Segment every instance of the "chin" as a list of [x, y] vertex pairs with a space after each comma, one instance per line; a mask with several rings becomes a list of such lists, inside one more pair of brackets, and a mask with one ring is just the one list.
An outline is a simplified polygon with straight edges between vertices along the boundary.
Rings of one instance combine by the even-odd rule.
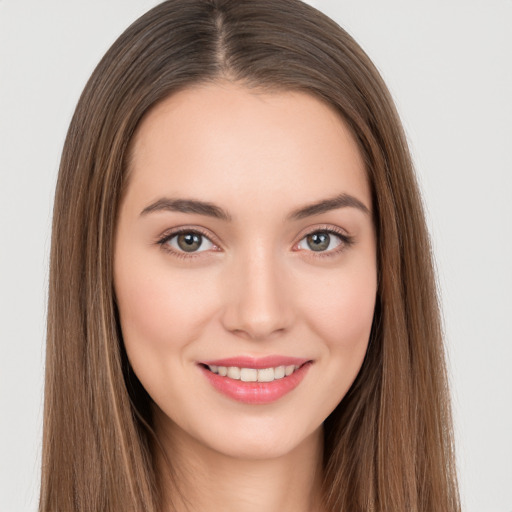
[[216, 428], [211, 428], [201, 441], [204, 446], [228, 457], [240, 459], [253, 460], [277, 459], [303, 447], [315, 439], [317, 435], [322, 435], [322, 424], [315, 429], [297, 425], [293, 418], [289, 421], [278, 420], [269, 420], [265, 421], [260, 418], [255, 418], [256, 421], [242, 421], [237, 425], [220, 425]]

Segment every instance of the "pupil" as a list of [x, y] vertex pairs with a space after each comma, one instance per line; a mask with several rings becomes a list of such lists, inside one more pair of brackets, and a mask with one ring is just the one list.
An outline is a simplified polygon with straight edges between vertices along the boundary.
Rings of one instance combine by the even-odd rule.
[[330, 241], [330, 237], [328, 233], [316, 233], [314, 234], [308, 235], [307, 240], [308, 246], [314, 251], [323, 251], [327, 249], [329, 245]]
[[179, 235], [177, 241], [180, 248], [184, 251], [188, 252], [192, 252], [198, 249], [201, 245], [201, 236], [193, 233], [189, 233], [187, 234], [183, 234]]

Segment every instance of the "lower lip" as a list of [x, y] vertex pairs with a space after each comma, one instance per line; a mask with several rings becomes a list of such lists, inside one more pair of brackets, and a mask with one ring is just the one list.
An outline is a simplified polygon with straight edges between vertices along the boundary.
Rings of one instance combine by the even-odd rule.
[[245, 382], [218, 375], [214, 373], [202, 366], [200, 368], [214, 388], [223, 394], [237, 401], [248, 404], [267, 404], [278, 400], [290, 392], [298, 386], [304, 378], [312, 363], [307, 362], [289, 376], [269, 382]]

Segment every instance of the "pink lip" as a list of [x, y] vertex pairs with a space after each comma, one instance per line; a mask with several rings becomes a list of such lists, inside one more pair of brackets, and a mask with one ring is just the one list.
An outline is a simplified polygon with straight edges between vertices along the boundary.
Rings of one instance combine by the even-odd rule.
[[[304, 359], [276, 356], [270, 356], [257, 359], [253, 358], [241, 357], [204, 362], [199, 367], [212, 386], [218, 391], [228, 397], [237, 401], [248, 404], [268, 404], [276, 401], [293, 390], [301, 383], [312, 364], [310, 360]], [[292, 374], [271, 382], [245, 382], [221, 376], [210, 371], [204, 365], [229, 366], [235, 366], [249, 368], [263, 368], [292, 365], [301, 366]]]

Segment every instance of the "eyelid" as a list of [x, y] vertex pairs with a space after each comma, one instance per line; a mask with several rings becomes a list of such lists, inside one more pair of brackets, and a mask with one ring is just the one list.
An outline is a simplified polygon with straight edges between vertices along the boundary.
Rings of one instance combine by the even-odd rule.
[[[155, 243], [161, 246], [162, 250], [169, 252], [176, 256], [186, 258], [192, 258], [211, 251], [218, 252], [222, 251], [220, 245], [217, 241], [217, 237], [204, 228], [197, 226], [181, 226], [167, 230], [156, 239]], [[173, 238], [184, 233], [194, 233], [200, 235], [210, 241], [214, 248], [202, 251], [195, 251], [188, 253], [185, 251], [180, 251], [166, 243]]]
[[[297, 240], [293, 245], [292, 251], [309, 253], [308, 256], [317, 257], [324, 257], [333, 256], [353, 245], [354, 241], [354, 237], [338, 226], [324, 224], [324, 225], [309, 226], [298, 235]], [[196, 233], [208, 239], [214, 246], [213, 252], [222, 252], [221, 244], [216, 236], [208, 230], [199, 226], [193, 225], [191, 226], [181, 226], [170, 229], [166, 231], [158, 237], [155, 243], [161, 246], [162, 249], [176, 256], [186, 258], [193, 258], [212, 251], [212, 249], [188, 253], [184, 251], [179, 251], [165, 243], [177, 235], [184, 233]], [[312, 234], [321, 232], [335, 235], [341, 239], [341, 243], [335, 248], [328, 251], [316, 251], [297, 248], [298, 244], [306, 237]]]
[[[333, 256], [353, 245], [354, 241], [354, 237], [350, 235], [340, 227], [332, 225], [316, 225], [318, 226], [309, 227], [298, 235], [298, 240], [294, 244], [294, 250], [298, 252], [303, 251], [314, 257], [324, 257]], [[340, 238], [341, 242], [338, 247], [335, 248], [328, 251], [317, 251], [302, 249], [297, 249], [298, 244], [304, 240], [308, 236], [315, 233], [326, 233], [334, 235]]]

